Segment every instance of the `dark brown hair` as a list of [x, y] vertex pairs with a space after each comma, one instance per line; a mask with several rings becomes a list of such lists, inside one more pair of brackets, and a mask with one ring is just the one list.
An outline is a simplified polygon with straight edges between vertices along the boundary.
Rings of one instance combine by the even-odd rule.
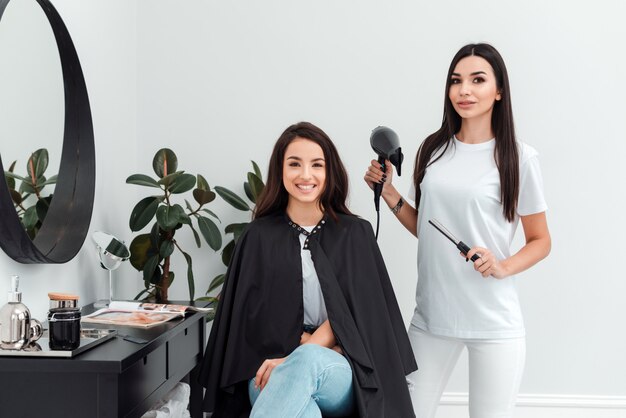
[[[460, 60], [469, 56], [480, 56], [492, 66], [496, 79], [497, 88], [502, 98], [495, 102], [492, 115], [491, 123], [495, 138], [494, 158], [499, 171], [501, 189], [500, 197], [503, 208], [503, 215], [509, 222], [513, 221], [516, 213], [519, 189], [519, 154], [514, 129], [509, 81], [507, 72], [503, 59], [497, 50], [489, 44], [480, 43], [466, 45], [459, 50], [452, 60], [448, 71], [445, 90], [445, 101], [442, 125], [439, 130], [428, 136], [420, 146], [415, 160], [414, 180], [416, 192], [416, 207], [418, 207], [421, 195], [420, 185], [429, 166], [439, 159], [453, 142], [452, 137], [461, 129], [461, 118], [454, 108], [448, 94], [451, 84], [451, 75]], [[431, 161], [432, 157], [438, 153], [437, 157]], [[443, 148], [442, 152], [437, 152]]]
[[329, 137], [318, 127], [308, 122], [301, 122], [290, 126], [279, 137], [274, 147], [270, 160], [265, 188], [257, 200], [254, 215], [254, 219], [277, 213], [285, 210], [289, 199], [289, 195], [283, 184], [283, 167], [286, 149], [295, 138], [302, 138], [310, 140], [320, 146], [324, 154], [326, 174], [325, 186], [320, 197], [319, 203], [322, 210], [337, 221], [337, 213], [351, 214], [346, 205], [346, 201], [348, 193], [348, 176], [335, 146]]

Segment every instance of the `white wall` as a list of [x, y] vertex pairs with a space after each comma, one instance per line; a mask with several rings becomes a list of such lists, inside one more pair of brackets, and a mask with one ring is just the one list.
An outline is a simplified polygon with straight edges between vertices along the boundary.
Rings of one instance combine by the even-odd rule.
[[[527, 328], [527, 363], [521, 395], [540, 394], [550, 399], [591, 397], [626, 409], [626, 337], [624, 330], [626, 284], [621, 263], [622, 235], [626, 232], [622, 204], [626, 180], [621, 164], [626, 147], [622, 123], [626, 110], [626, 60], [621, 42], [626, 36], [622, 21], [626, 8], [623, 2], [541, 2], [462, 1], [422, 2], [407, 1], [281, 2], [276, 0], [227, 2], [115, 1], [74, 2], [55, 0], [77, 45], [91, 96], [97, 140], [98, 170], [96, 209], [91, 229], [108, 230], [130, 241], [127, 223], [131, 208], [148, 190], [123, 184], [127, 175], [137, 172], [151, 174], [151, 158], [157, 149], [166, 145], [177, 152], [182, 170], [205, 175], [211, 186], [222, 185], [239, 191], [252, 158], [265, 170], [273, 142], [287, 125], [304, 119], [320, 125], [335, 141], [351, 176], [351, 208], [374, 223], [371, 195], [361, 179], [372, 155], [368, 143], [371, 128], [387, 124], [399, 133], [405, 154], [404, 174], [397, 182], [400, 190], [408, 190], [413, 159], [420, 141], [440, 125], [446, 68], [457, 49], [468, 42], [489, 41], [501, 51], [508, 65], [518, 136], [539, 150], [544, 177], [553, 247], [550, 257], [518, 279]], [[45, 293], [50, 290], [78, 291], [85, 303], [106, 294], [106, 273], [96, 267], [89, 242], [74, 261], [62, 266], [20, 266], [0, 253], [0, 274], [6, 277], [15, 270], [24, 277], [24, 296], [38, 318], [46, 313]], [[412, 312], [416, 275], [416, 241], [385, 211], [382, 215], [380, 244], [407, 324]], [[223, 267], [209, 248], [195, 249], [190, 234], [178, 237], [194, 256], [197, 296]], [[141, 286], [138, 273], [126, 265], [115, 274], [120, 296], [131, 297]], [[467, 368], [462, 358], [445, 391], [450, 394], [467, 393]], [[178, 276], [170, 293], [174, 299], [187, 297], [184, 259], [173, 259]], [[223, 224], [246, 217], [217, 201], [210, 207], [222, 217]]]

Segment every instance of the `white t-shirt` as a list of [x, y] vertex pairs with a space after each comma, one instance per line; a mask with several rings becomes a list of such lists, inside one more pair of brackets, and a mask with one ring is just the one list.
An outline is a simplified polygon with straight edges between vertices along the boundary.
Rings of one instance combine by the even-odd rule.
[[[543, 183], [536, 150], [518, 141], [520, 153], [520, 188], [516, 219], [511, 223], [504, 218], [500, 197], [500, 183], [499, 174], [494, 158], [495, 139], [479, 144], [466, 144], [453, 137], [453, 143], [439, 160], [428, 167], [421, 185], [421, 197], [418, 210], [418, 278], [416, 294], [416, 306], [412, 322], [418, 328], [438, 335], [462, 338], [509, 338], [525, 336], [524, 326], [516, 288], [516, 278], [512, 276], [499, 280], [492, 277], [485, 278], [473, 269], [472, 262], [465, 262], [454, 245], [427, 221], [434, 218], [443, 224], [455, 237], [471, 247], [480, 246], [490, 249], [499, 260], [511, 256], [510, 246], [521, 216], [544, 212], [547, 208], [543, 193]], [[408, 196], [414, 201], [416, 192], [413, 186]]]
[[[303, 248], [306, 238], [305, 234], [300, 234], [301, 255], [302, 263], [303, 287], [303, 297], [304, 319], [303, 323], [307, 325], [319, 326], [328, 319], [326, 308], [318, 277], [312, 260], [311, 253], [308, 249]], [[315, 226], [301, 227], [311, 233]]]

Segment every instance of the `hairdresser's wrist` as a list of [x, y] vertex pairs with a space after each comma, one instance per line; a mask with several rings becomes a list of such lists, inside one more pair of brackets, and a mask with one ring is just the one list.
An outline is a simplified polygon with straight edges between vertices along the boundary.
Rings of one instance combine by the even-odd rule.
[[381, 195], [389, 207], [391, 207], [395, 206], [401, 195], [397, 190], [392, 184], [389, 184], [384, 187], [381, 193]]
[[510, 261], [510, 257], [502, 260], [497, 261], [497, 266], [492, 274], [495, 278], [499, 279], [503, 279], [512, 275], [516, 273], [513, 270]]

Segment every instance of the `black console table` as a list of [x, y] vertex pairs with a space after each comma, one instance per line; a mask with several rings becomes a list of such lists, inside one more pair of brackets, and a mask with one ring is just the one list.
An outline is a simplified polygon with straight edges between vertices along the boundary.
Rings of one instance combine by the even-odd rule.
[[[118, 336], [72, 358], [12, 357], [0, 357], [0, 417], [21, 418], [39, 417], [88, 418], [140, 417], [175, 386], [180, 380], [185, 381], [191, 385], [190, 411], [192, 418], [201, 418], [203, 414], [201, 408], [203, 388], [196, 383], [200, 362], [204, 353], [205, 337], [205, 316], [201, 313], [190, 313], [185, 318], [177, 319], [148, 329], [83, 323], [84, 328], [117, 328]], [[128, 335], [149, 341], [144, 344], [132, 343], [122, 338]], [[93, 305], [82, 308], [83, 315], [94, 312]], [[171, 303], [188, 305], [189, 302], [174, 301]], [[206, 306], [205, 302], [196, 302], [198, 306]]]

